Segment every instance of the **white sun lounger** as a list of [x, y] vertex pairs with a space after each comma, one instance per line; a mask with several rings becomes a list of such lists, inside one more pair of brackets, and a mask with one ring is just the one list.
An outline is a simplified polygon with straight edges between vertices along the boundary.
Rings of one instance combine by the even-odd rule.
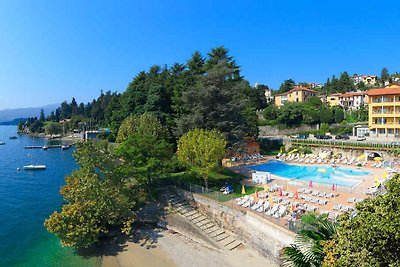
[[278, 210], [280, 205], [278, 204], [273, 204], [275, 205], [264, 214], [271, 216]]

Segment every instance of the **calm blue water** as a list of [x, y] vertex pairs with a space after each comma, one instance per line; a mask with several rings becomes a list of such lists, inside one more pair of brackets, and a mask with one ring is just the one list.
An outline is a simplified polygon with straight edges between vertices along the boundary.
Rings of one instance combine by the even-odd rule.
[[[17, 140], [9, 140], [9, 136], [16, 135], [16, 126], [0, 126], [0, 140], [7, 144], [0, 146], [0, 246], [0, 266], [96, 266], [100, 259], [85, 259], [77, 255], [70, 249], [61, 247], [58, 240], [55, 236], [48, 233], [43, 225], [44, 220], [55, 210], [59, 209], [62, 203], [62, 198], [59, 194], [59, 189], [64, 183], [64, 177], [77, 167], [72, 155], [72, 150], [50, 149], [46, 151], [39, 149], [25, 150], [24, 145], [44, 145], [48, 143], [43, 139], [26, 136], [19, 136]], [[19, 171], [15, 169], [31, 164], [47, 164], [47, 169], [43, 171]]]
[[352, 187], [359, 182], [353, 178], [369, 175], [370, 172], [362, 170], [339, 167], [323, 166], [311, 166], [293, 165], [287, 164], [280, 161], [272, 160], [267, 163], [259, 165], [249, 167], [254, 170], [271, 172], [271, 173], [282, 177], [308, 181], [312, 180], [313, 182], [331, 184], [335, 184], [341, 186]]

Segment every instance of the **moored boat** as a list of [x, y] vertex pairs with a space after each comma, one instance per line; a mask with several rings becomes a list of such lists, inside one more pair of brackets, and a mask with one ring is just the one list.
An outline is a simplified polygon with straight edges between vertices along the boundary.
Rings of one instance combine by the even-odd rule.
[[46, 165], [36, 165], [30, 164], [32, 165], [27, 165], [23, 166], [23, 169], [26, 170], [42, 170], [46, 169]]
[[5, 145], [5, 142], [1, 142], [0, 140], [0, 145]]
[[11, 136], [8, 138], [12, 140], [13, 139], [17, 139], [17, 136]]

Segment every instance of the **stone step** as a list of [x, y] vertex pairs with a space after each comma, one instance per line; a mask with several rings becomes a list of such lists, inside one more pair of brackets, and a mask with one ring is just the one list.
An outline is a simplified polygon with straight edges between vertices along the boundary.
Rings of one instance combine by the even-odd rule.
[[205, 219], [207, 220], [203, 220], [201, 221], [196, 223], [197, 226], [200, 227], [203, 225], [207, 224], [211, 222], [209, 219]]
[[189, 205], [188, 207], [186, 207], [182, 209], [179, 210], [179, 213], [183, 215], [188, 212], [192, 211], [192, 209]]
[[204, 231], [214, 226], [215, 224], [211, 222], [207, 224], [201, 226], [200, 228]]
[[193, 220], [192, 222], [195, 224], [202, 221], [207, 219], [207, 217], [206, 217], [203, 215]]
[[226, 248], [231, 251], [232, 250], [238, 247], [242, 244], [239, 240], [237, 240], [227, 245]]
[[204, 216], [200, 213], [196, 213], [192, 215], [187, 217], [189, 220], [193, 221], [202, 216]]
[[177, 208], [177, 209], [185, 206], [189, 206], [190, 205], [186, 202], [182, 202], [180, 203], [171, 205], [176, 208]]
[[216, 231], [215, 231], [210, 234], [210, 236], [214, 238], [214, 237], [218, 237], [217, 236], [222, 234], [225, 233], [225, 230], [221, 229]]
[[208, 234], [212, 234], [212, 233], [221, 229], [219, 226], [215, 225], [214, 227], [207, 229], [204, 231]]
[[237, 240], [235, 237], [231, 236], [230, 236], [225, 239], [220, 241], [220, 244], [225, 247]]
[[188, 218], [193, 215], [196, 214], [198, 214], [198, 211], [197, 210], [193, 210], [185, 214], [185, 217], [189, 217]]
[[218, 242], [219, 242], [231, 236], [229, 235], [231, 234], [226, 233], [222, 233], [224, 234], [221, 234], [215, 237], [217, 241]]

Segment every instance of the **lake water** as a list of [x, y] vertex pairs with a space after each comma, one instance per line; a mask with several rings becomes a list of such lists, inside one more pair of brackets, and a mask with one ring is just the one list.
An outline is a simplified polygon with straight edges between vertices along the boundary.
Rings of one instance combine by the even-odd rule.
[[[86, 258], [76, 255], [72, 249], [61, 247], [57, 238], [47, 232], [43, 224], [44, 220], [55, 210], [59, 210], [63, 201], [59, 191], [60, 187], [65, 184], [64, 177], [78, 167], [72, 156], [72, 150], [50, 149], [45, 151], [41, 149], [28, 150], [23, 148], [27, 145], [47, 145], [47, 140], [23, 135], [14, 140], [9, 140], [9, 136], [17, 135], [15, 126], [0, 126], [0, 141], [5, 141], [6, 145], [0, 145], [0, 266], [97, 266], [101, 263], [99, 258]], [[46, 164], [48, 169], [40, 171], [25, 171], [16, 169], [32, 164]]]

